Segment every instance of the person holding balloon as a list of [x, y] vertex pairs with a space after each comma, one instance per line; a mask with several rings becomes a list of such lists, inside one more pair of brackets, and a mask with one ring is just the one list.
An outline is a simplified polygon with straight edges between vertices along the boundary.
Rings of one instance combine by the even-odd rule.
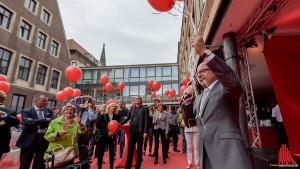
[[107, 106], [107, 112], [106, 114], [102, 114], [97, 117], [96, 123], [97, 129], [98, 129], [100, 134], [100, 138], [97, 144], [98, 144], [98, 169], [101, 169], [102, 167], [103, 158], [105, 150], [105, 145], [108, 144], [109, 146], [109, 153], [110, 169], [113, 169], [115, 153], [115, 149], [116, 143], [115, 145], [116, 135], [115, 133], [119, 127], [120, 117], [116, 113], [117, 108], [116, 103], [113, 102]]
[[5, 100], [7, 96], [4, 92], [0, 90], [0, 104], [4, 106], [1, 106], [0, 107], [0, 131], [1, 135], [0, 144], [0, 159], [1, 161], [2, 154], [10, 151], [9, 142], [10, 144], [11, 134], [11, 129], [9, 129], [13, 126], [16, 126], [20, 124], [20, 122], [18, 118], [16, 116], [16, 112], [12, 110], [5, 107], [3, 103]]

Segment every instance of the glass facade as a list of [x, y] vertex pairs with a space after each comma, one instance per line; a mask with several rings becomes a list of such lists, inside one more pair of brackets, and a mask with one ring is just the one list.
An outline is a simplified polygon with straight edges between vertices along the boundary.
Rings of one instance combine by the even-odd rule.
[[[97, 104], [101, 104], [105, 102], [110, 99], [122, 99], [128, 104], [132, 103], [134, 96], [138, 95], [142, 97], [144, 103], [152, 103], [151, 92], [155, 91], [148, 86], [148, 81], [151, 80], [159, 81], [161, 84], [160, 90], [156, 91], [157, 97], [161, 97], [164, 102], [177, 102], [177, 98], [179, 95], [179, 89], [178, 68], [177, 64], [158, 64], [156, 65], [131, 65], [115, 67], [105, 66], [107, 67], [89, 68], [81, 68], [83, 74], [81, 79], [76, 82], [76, 88], [80, 89], [83, 95], [91, 95], [96, 98]], [[113, 91], [108, 92], [104, 89], [104, 85], [99, 80], [102, 75], [106, 75], [109, 77], [109, 81], [113, 86]], [[176, 90], [176, 95], [172, 99], [168, 99], [163, 92], [173, 88]], [[125, 82], [125, 87], [123, 91], [120, 91], [117, 86], [119, 82]]]

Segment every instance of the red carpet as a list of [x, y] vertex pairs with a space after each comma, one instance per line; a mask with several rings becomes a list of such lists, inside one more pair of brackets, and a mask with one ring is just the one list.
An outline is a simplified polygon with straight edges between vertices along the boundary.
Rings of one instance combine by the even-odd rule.
[[[163, 162], [161, 150], [161, 143], [160, 145], [159, 156], [157, 165], [154, 164], [154, 157], [149, 157], [147, 151], [146, 152], [146, 156], [143, 156], [143, 160], [141, 169], [145, 169], [150, 167], [152, 169], [159, 169], [163, 168], [176, 169], [182, 169], [186, 168], [187, 164], [187, 159], [186, 154], [181, 154], [178, 152], [173, 152], [172, 150], [173, 146], [170, 146], [169, 157], [167, 160], [167, 164], [163, 164]], [[12, 158], [8, 159], [4, 158], [1, 165], [0, 166], [1, 169], [18, 169], [19, 167], [19, 163], [15, 165], [13, 164], [13, 160]], [[102, 165], [102, 169], [109, 169], [109, 161], [108, 152], [106, 152], [104, 158], [105, 164]], [[98, 167], [96, 163], [97, 159], [93, 159], [93, 161], [91, 165], [91, 169], [97, 169]], [[120, 160], [119, 155], [117, 155], [117, 158], [114, 163], [114, 167], [118, 164]], [[180, 137], [179, 136], [178, 149], [181, 150], [181, 144], [182, 142]], [[154, 148], [154, 143], [153, 145], [153, 150]], [[119, 151], [119, 146], [117, 148]]]

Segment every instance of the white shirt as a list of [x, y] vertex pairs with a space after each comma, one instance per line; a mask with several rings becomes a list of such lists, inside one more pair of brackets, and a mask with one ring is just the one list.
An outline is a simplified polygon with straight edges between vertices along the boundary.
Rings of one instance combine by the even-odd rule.
[[278, 103], [272, 110], [272, 117], [276, 117], [276, 120], [279, 122], [283, 122], [283, 121], [279, 107]]

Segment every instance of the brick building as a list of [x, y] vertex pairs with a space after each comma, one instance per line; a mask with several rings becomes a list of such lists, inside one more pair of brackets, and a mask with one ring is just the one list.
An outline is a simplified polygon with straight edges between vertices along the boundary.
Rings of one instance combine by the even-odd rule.
[[48, 107], [56, 106], [55, 93], [70, 84], [64, 75], [64, 71], [70, 64], [70, 57], [63, 25], [57, 1], [58, 0], [0, 0], [0, 73], [7, 76], [11, 87], [5, 105], [19, 112], [23, 108], [32, 106], [34, 94], [44, 94], [49, 97]]

